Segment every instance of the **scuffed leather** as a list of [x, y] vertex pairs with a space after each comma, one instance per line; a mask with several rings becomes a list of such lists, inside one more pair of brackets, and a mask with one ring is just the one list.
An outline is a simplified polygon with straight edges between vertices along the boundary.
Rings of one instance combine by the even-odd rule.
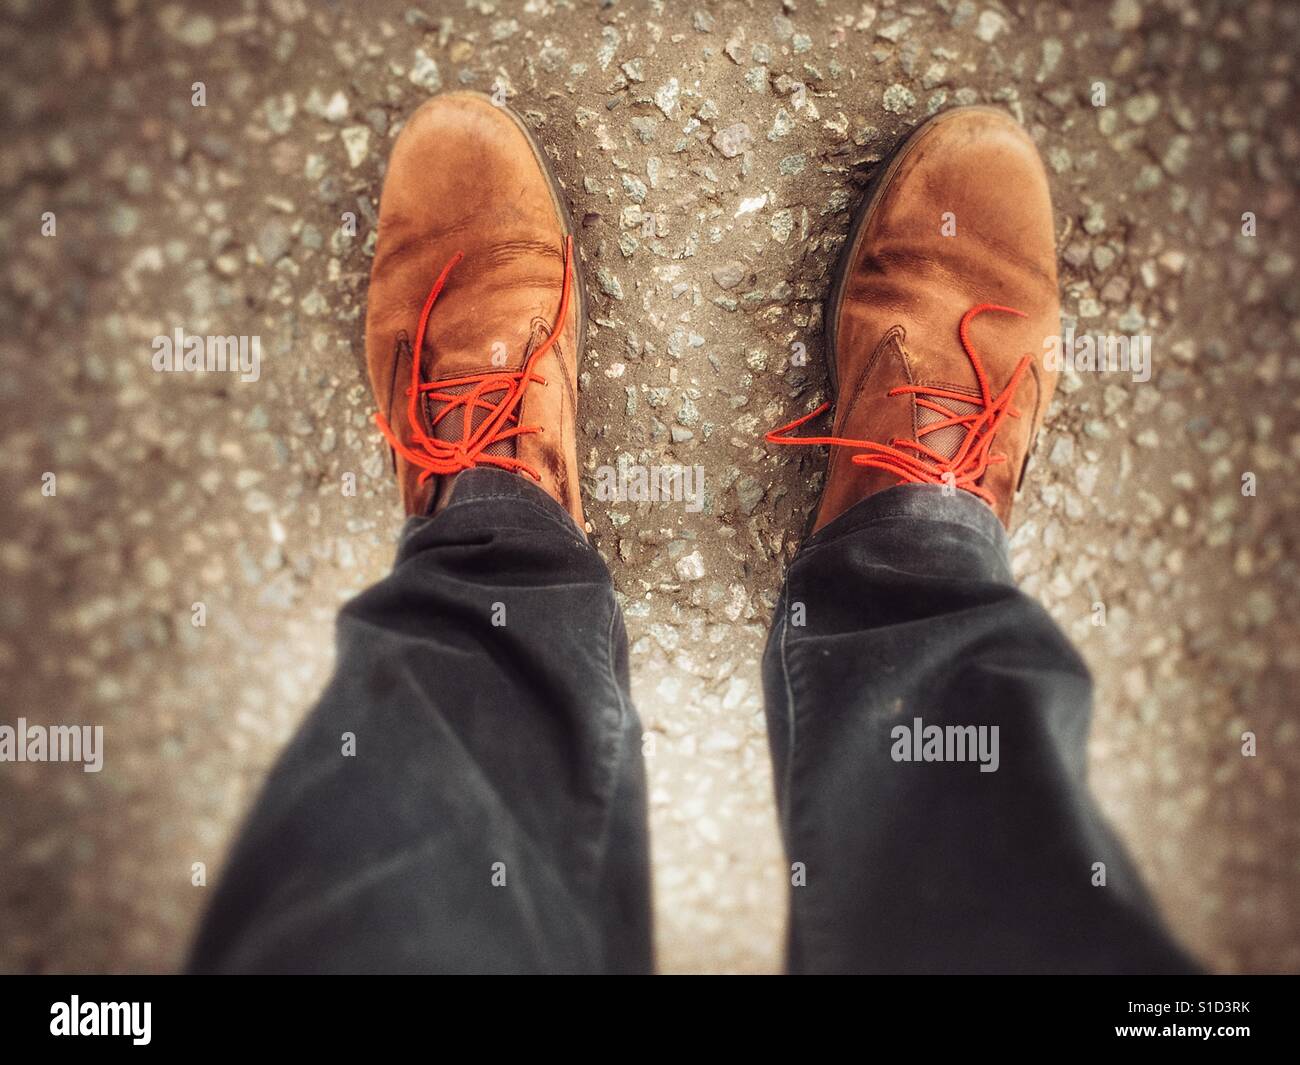
[[[1008, 526], [1021, 471], [1052, 396], [1056, 375], [1044, 367], [1044, 340], [1060, 332], [1053, 216], [1047, 177], [1032, 139], [1010, 116], [990, 108], [974, 107], [944, 111], [915, 132], [890, 162], [881, 181], [862, 209], [866, 214], [842, 261], [843, 279], [839, 306], [827, 309], [834, 328], [834, 358], [839, 385], [834, 435], [886, 443], [896, 436], [915, 438], [916, 404], [912, 396], [887, 397], [888, 389], [907, 384], [934, 384], [978, 393], [976, 378], [957, 335], [961, 316], [976, 303], [1002, 304], [1027, 312], [1027, 319], [987, 312], [972, 321], [970, 336], [988, 374], [994, 396], [1002, 390], [1023, 354], [1035, 359], [1013, 402], [1021, 416], [1005, 420], [994, 441], [993, 452], [1007, 455], [1007, 462], [989, 467], [982, 484], [995, 495], [997, 516]], [[852, 465], [850, 448], [835, 447], [815, 526], [820, 528], [866, 495], [897, 483], [895, 475]], [[956, 216], [956, 236], [941, 235], [945, 211]]]
[[[432, 98], [412, 114], [393, 146], [380, 203], [378, 236], [370, 283], [366, 328], [367, 364], [378, 407], [404, 442], [410, 438], [406, 391], [410, 377], [410, 339], [416, 335], [420, 310], [436, 277], [459, 250], [465, 256], [450, 275], [428, 321], [421, 373], [425, 380], [447, 379], [478, 372], [521, 368], [528, 352], [545, 339], [559, 309], [564, 269], [564, 243], [569, 230], [558, 187], [516, 118], [483, 95], [457, 91]], [[577, 367], [583, 310], [575, 263], [569, 307], [558, 340], [535, 367], [547, 384], [530, 383], [521, 406], [521, 424], [542, 426], [542, 433], [516, 437], [516, 456], [539, 471], [542, 486], [583, 525], [575, 444]], [[419, 471], [399, 455], [394, 458], [402, 500], [408, 513], [427, 513], [439, 477], [419, 485]], [[505, 366], [493, 366], [492, 355], [497, 343], [505, 346]]]

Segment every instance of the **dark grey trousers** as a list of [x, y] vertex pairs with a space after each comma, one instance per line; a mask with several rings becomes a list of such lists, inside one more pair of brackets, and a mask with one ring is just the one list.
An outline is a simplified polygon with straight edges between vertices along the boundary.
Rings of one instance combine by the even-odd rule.
[[[406, 526], [392, 574], [346, 606], [339, 619], [337, 668], [322, 698], [280, 760], [238, 840], [193, 949], [194, 971], [331, 972], [648, 972], [653, 968], [644, 770], [638, 721], [629, 700], [625, 632], [605, 565], [556, 503], [521, 476], [484, 468], [461, 475], [449, 507]], [[1128, 858], [1097, 812], [1083, 780], [1091, 685], [1084, 665], [1046, 613], [1016, 589], [1008, 571], [1005, 535], [991, 511], [972, 496], [907, 485], [868, 498], [806, 542], [787, 573], [763, 667], [780, 814], [791, 870], [790, 969], [799, 972], [1179, 972], [1193, 965], [1166, 935]]]

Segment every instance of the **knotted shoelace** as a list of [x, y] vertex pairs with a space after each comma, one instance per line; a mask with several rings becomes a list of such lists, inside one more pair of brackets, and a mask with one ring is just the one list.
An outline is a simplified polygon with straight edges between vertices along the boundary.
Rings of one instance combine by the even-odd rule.
[[[812, 412], [766, 434], [768, 443], [787, 445], [819, 445], [849, 447], [860, 450], [850, 459], [855, 465], [892, 472], [900, 478], [899, 483], [951, 484], [974, 494], [993, 506], [995, 496], [979, 483], [989, 466], [1006, 461], [1005, 454], [991, 454], [992, 443], [1005, 418], [1020, 416], [1011, 403], [1023, 377], [1033, 360], [1031, 355], [1022, 356], [1004, 389], [994, 397], [983, 364], [968, 335], [972, 319], [988, 311], [1028, 317], [1023, 311], [995, 304], [979, 304], [969, 309], [961, 319], [958, 331], [961, 344], [976, 376], [980, 394], [978, 398], [967, 393], [925, 385], [909, 385], [892, 388], [886, 396], [914, 395], [916, 404], [940, 415], [940, 419], [917, 430], [915, 439], [896, 437], [885, 443], [831, 436], [815, 437], [791, 437], [787, 435], [827, 411], [832, 405], [826, 402]], [[958, 425], [967, 431], [955, 453], [950, 458], [922, 442], [926, 436]], [[955, 413], [944, 401], [978, 407], [970, 413]]]
[[[542, 432], [544, 427], [519, 425], [520, 407], [527, 386], [534, 381], [544, 386], [547, 382], [533, 370], [558, 338], [565, 321], [570, 298], [572, 270], [572, 236], [565, 243], [562, 290], [556, 320], [544, 342], [535, 349], [518, 371], [489, 370], [431, 382], [420, 381], [420, 368], [426, 331], [432, 310], [453, 268], [465, 257], [459, 250], [439, 274], [423, 305], [412, 352], [411, 381], [407, 391], [407, 416], [412, 439], [409, 445], [400, 440], [380, 411], [373, 416], [376, 424], [392, 448], [420, 471], [419, 484], [433, 476], [453, 474], [484, 464], [527, 474], [540, 482], [541, 476], [531, 465], [512, 456], [486, 453], [494, 445], [525, 434]], [[459, 409], [464, 415], [460, 439], [442, 440], [426, 433], [418, 413], [423, 397], [443, 405], [429, 427], [433, 432], [448, 415]], [[474, 418], [479, 412], [487, 413], [474, 428]]]

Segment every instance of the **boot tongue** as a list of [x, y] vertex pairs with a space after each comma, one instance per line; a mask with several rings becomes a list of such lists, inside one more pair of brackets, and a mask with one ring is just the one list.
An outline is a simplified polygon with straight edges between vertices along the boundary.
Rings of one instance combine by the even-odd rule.
[[[459, 443], [463, 437], [466, 417], [468, 412], [471, 434], [494, 414], [491, 408], [477, 407], [470, 413], [464, 404], [456, 404], [435, 424], [435, 417], [448, 407], [447, 403], [425, 396], [424, 411], [427, 425], [432, 426], [431, 435], [436, 439], [451, 443]], [[527, 360], [539, 344], [545, 341], [548, 334], [545, 324], [536, 319], [521, 359], [517, 359], [506, 353], [506, 365], [499, 368], [502, 372], [518, 370]], [[517, 458], [517, 435], [505, 439], [495, 441], [483, 449], [483, 454], [499, 457]], [[441, 390], [450, 395], [463, 395], [478, 386], [474, 383], [466, 383]], [[423, 366], [435, 365], [435, 358], [430, 338], [425, 337]], [[484, 394], [483, 399], [492, 405], [503, 398], [505, 392], [498, 390]], [[485, 371], [493, 370], [490, 353], [480, 368]], [[514, 412], [518, 415], [522, 409], [521, 403]], [[504, 428], [518, 423], [512, 420]], [[428, 376], [421, 374], [424, 380], [431, 380]]]
[[[969, 433], [969, 428], [964, 425], [951, 425], [945, 428], [918, 436], [918, 441], [950, 460], [955, 456]], [[959, 400], [946, 397], [933, 400], [956, 416], [963, 416], [979, 413], [983, 408], [976, 392], [971, 401]], [[919, 404], [916, 407], [916, 422], [919, 433], [929, 426], [946, 420], [949, 416]], [[967, 392], [972, 391], [967, 385], [942, 384], [934, 386], [949, 391]]]

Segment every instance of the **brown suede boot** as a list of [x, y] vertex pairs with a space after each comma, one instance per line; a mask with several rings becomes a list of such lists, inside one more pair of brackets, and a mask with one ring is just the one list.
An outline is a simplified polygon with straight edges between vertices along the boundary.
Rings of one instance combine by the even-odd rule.
[[403, 502], [409, 514], [425, 514], [444, 501], [456, 473], [488, 465], [531, 477], [583, 526], [575, 443], [577, 369], [585, 330], [585, 306], [572, 251], [572, 228], [560, 188], [528, 130], [512, 112], [478, 93], [458, 92], [438, 96], [414, 111], [393, 147], [381, 199], [378, 237], [369, 290], [366, 335], [368, 369], [378, 408], [376, 421], [391, 446]]
[[912, 132], [873, 181], [848, 236], [826, 312], [832, 388], [839, 390], [833, 432], [830, 437], [792, 437], [787, 434], [828, 409], [829, 404], [767, 435], [772, 444], [831, 444], [830, 464], [814, 528], [820, 528], [865, 496], [900, 483], [930, 483], [970, 492], [987, 502], [1007, 526], [1030, 451], [1054, 389], [1056, 375], [1044, 365], [1045, 341], [1060, 332], [1053, 217], [1046, 175], [1032, 140], [1007, 114], [987, 107], [961, 107], [938, 114]]

